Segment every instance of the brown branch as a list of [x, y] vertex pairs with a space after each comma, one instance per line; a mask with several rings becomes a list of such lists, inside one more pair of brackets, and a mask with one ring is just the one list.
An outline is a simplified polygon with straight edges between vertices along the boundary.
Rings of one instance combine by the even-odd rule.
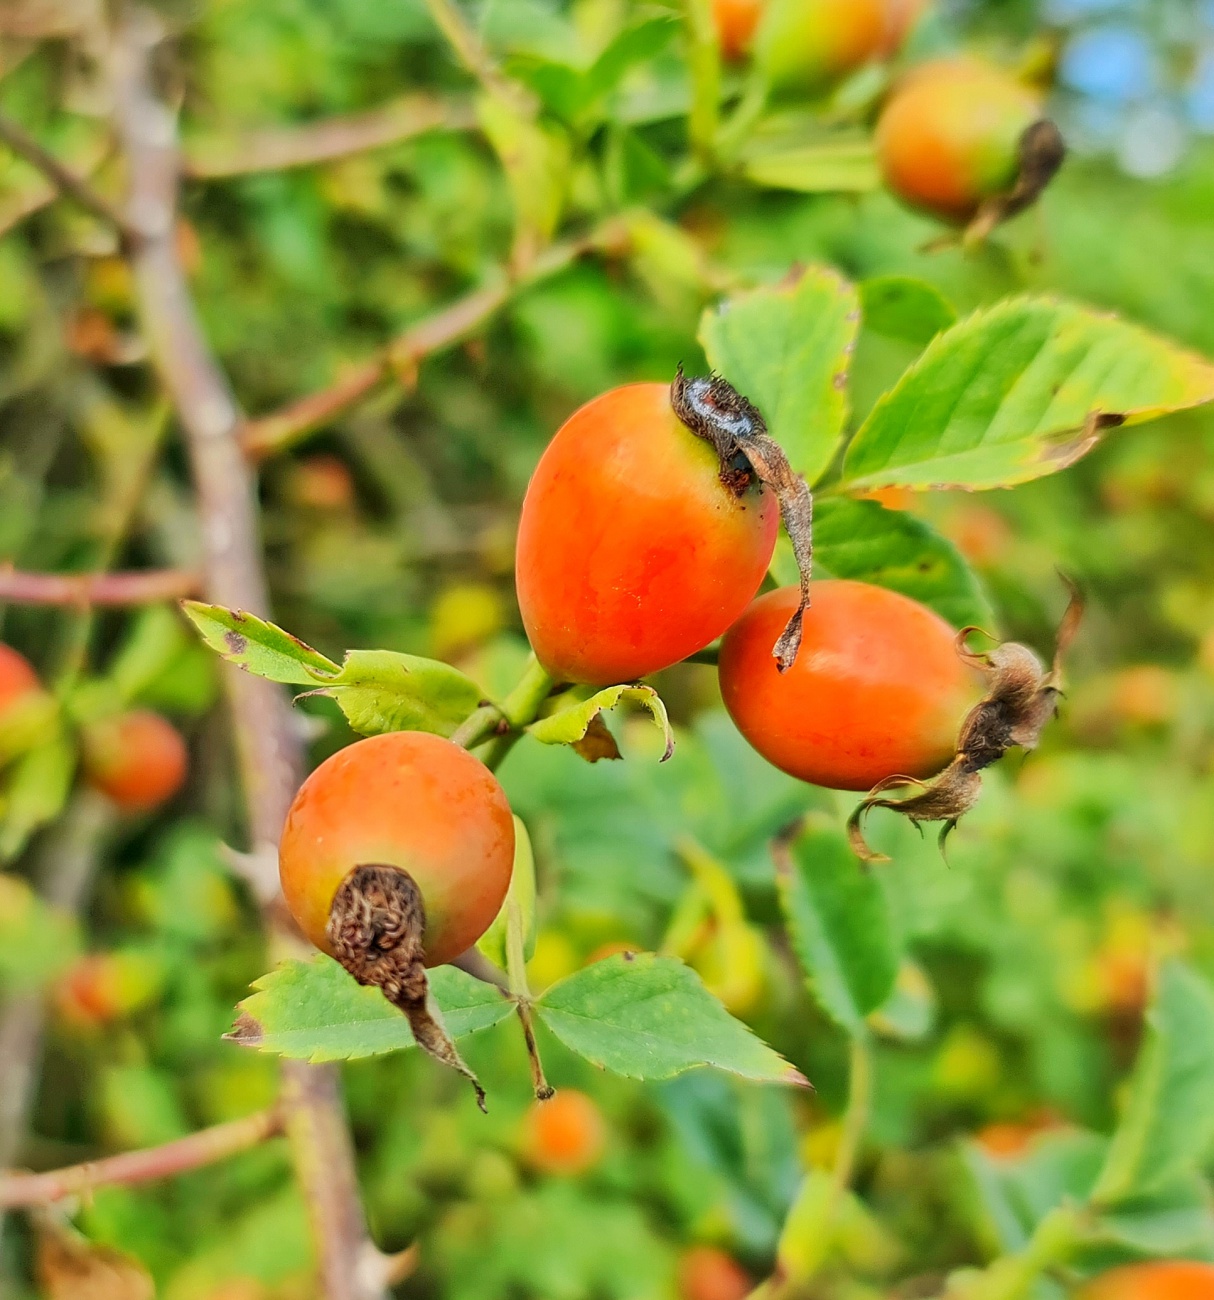
[[[128, 222], [139, 234], [131, 246], [131, 261], [142, 319], [158, 373], [184, 427], [202, 523], [205, 587], [209, 600], [265, 614], [268, 601], [252, 476], [237, 439], [242, 416], [203, 335], [174, 239], [179, 168], [176, 122], [153, 89], [150, 66], [162, 33], [159, 19], [148, 10], [136, 9], [124, 15], [113, 45], [111, 77], [116, 122], [129, 173]], [[379, 1256], [370, 1242], [358, 1193], [352, 1141], [344, 1119], [335, 1069], [287, 1061], [282, 1066], [287, 1125], [299, 1180], [315, 1234], [322, 1294], [329, 1300], [382, 1300], [385, 1291], [367, 1262]], [[225, 679], [253, 848], [273, 851], [298, 780], [302, 754], [285, 695], [275, 686], [244, 672], [227, 671]], [[266, 910], [266, 924], [275, 929], [277, 912], [272, 903]], [[290, 944], [291, 935], [278, 928], [279, 945]]]
[[113, 573], [49, 574], [18, 571], [0, 564], [0, 600], [28, 604], [86, 607], [91, 606], [134, 606], [172, 601], [198, 594], [200, 590], [200, 575], [181, 570], [166, 569]]
[[311, 123], [252, 131], [242, 136], [202, 138], [185, 145], [184, 174], [192, 179], [213, 179], [313, 165], [396, 144], [436, 129], [467, 130], [477, 125], [475, 115], [470, 105], [445, 102], [427, 94], [410, 94], [367, 112], [330, 118]]
[[283, 1119], [279, 1108], [273, 1107], [244, 1118], [203, 1130], [160, 1146], [130, 1152], [45, 1173], [11, 1173], [0, 1177], [0, 1210], [47, 1204], [103, 1186], [119, 1184], [128, 1185], [167, 1178], [226, 1159], [283, 1132]]
[[465, 339], [492, 318], [518, 290], [555, 275], [592, 250], [616, 250], [626, 236], [623, 225], [612, 220], [584, 237], [552, 246], [537, 258], [524, 275], [512, 278], [504, 273], [498, 283], [477, 289], [416, 323], [370, 358], [328, 388], [298, 400], [271, 414], [247, 421], [239, 437], [248, 458], [256, 463], [290, 447], [335, 419], [396, 373], [410, 382], [422, 360]]
[[130, 233], [126, 220], [118, 208], [92, 187], [90, 183], [62, 163], [22, 127], [6, 115], [0, 114], [0, 140], [44, 175], [59, 193], [114, 227], [126, 239]]

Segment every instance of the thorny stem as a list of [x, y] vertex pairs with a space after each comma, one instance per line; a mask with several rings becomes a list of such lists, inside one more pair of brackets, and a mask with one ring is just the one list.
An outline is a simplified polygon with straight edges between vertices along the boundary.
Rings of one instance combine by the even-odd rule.
[[44, 1173], [11, 1173], [0, 1177], [0, 1210], [47, 1204], [75, 1195], [86, 1194], [101, 1186], [129, 1185], [166, 1178], [218, 1162], [282, 1133], [283, 1121], [280, 1109], [273, 1107], [249, 1116], [200, 1131], [168, 1143]]
[[437, 129], [464, 130], [474, 127], [477, 121], [470, 105], [450, 103], [426, 94], [409, 94], [367, 112], [327, 118], [301, 125], [252, 131], [242, 136], [196, 140], [186, 145], [183, 166], [184, 174], [192, 179], [208, 180], [315, 165], [389, 146]]
[[0, 113], [0, 138], [15, 152], [40, 171], [54, 186], [59, 193], [113, 227], [126, 242], [130, 242], [133, 232], [122, 212], [81, 177], [62, 163], [17, 123]]
[[407, 1017], [417, 1045], [435, 1060], [456, 1070], [472, 1083], [480, 1110], [485, 1111], [485, 1093], [477, 1078], [460, 1057], [431, 998], [424, 959], [423, 938], [426, 925], [426, 910], [421, 890], [406, 869], [384, 864], [359, 864], [344, 878], [332, 902], [326, 932], [334, 956], [359, 984], [379, 987], [388, 1001]]
[[198, 594], [201, 588], [200, 575], [183, 570], [165, 569], [117, 573], [48, 574], [17, 571], [9, 566], [0, 566], [0, 600], [27, 604], [81, 607], [97, 606], [126, 607], [174, 601]]
[[[153, 90], [150, 65], [162, 35], [159, 19], [146, 9], [124, 14], [113, 40], [111, 77], [116, 126], [129, 169], [128, 223], [139, 233], [130, 250], [140, 310], [155, 365], [185, 429], [202, 522], [206, 595], [212, 601], [265, 614], [268, 603], [252, 479], [236, 436], [242, 421], [229, 387], [203, 337], [174, 240], [179, 161], [175, 120]], [[359, 1196], [351, 1139], [343, 1116], [335, 1070], [289, 1062], [283, 1065], [284, 1102], [295, 1164], [317, 1242], [321, 1290], [328, 1300], [383, 1300], [383, 1285], [367, 1278], [370, 1246]], [[276, 686], [238, 670], [225, 673], [253, 847], [275, 844], [297, 783], [301, 747], [284, 696]], [[276, 918], [272, 908], [265, 919], [273, 930]]]
[[476, 79], [488, 93], [509, 102], [514, 108], [527, 116], [534, 116], [537, 110], [536, 100], [526, 89], [503, 74], [482, 41], [453, 0], [425, 0], [428, 11], [463, 65]]

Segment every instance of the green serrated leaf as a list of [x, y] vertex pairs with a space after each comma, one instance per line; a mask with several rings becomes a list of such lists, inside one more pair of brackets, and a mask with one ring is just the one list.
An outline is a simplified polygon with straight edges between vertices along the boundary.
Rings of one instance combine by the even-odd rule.
[[831, 463], [847, 416], [846, 377], [860, 317], [858, 297], [853, 287], [832, 269], [810, 265], [794, 281], [733, 296], [701, 317], [699, 336], [712, 367], [760, 408], [772, 436], [782, 445], [794, 469], [812, 484]]
[[482, 694], [475, 682], [453, 667], [440, 661], [384, 650], [350, 650], [336, 676], [328, 678], [319, 692], [334, 698], [353, 730], [364, 735], [403, 730], [419, 730], [448, 737], [482, 701]]
[[[360, 986], [337, 962], [319, 953], [309, 961], [289, 960], [254, 983], [255, 993], [238, 1005], [239, 1015], [228, 1038], [240, 1044], [283, 1057], [314, 1062], [359, 1059], [415, 1046], [408, 1022], [376, 988]], [[431, 991], [450, 1036], [459, 1038], [494, 1025], [510, 1014], [514, 1004], [498, 990], [452, 967], [443, 966], [429, 973]]]
[[522, 931], [522, 943], [524, 958], [528, 961], [534, 953], [535, 943], [536, 884], [534, 855], [529, 834], [523, 820], [516, 815], [514, 819], [515, 833], [515, 851], [510, 885], [507, 896], [493, 923], [477, 943], [476, 947], [490, 960], [505, 971], [508, 963], [507, 934], [511, 909], [517, 907]]
[[20, 853], [33, 833], [55, 819], [66, 805], [76, 768], [77, 757], [75, 746], [60, 735], [24, 753], [7, 772], [3, 790], [0, 794], [0, 861], [9, 861]]
[[877, 188], [880, 178], [874, 147], [869, 138], [848, 136], [838, 139], [829, 139], [782, 148], [758, 147], [743, 158], [742, 169], [747, 179], [761, 187], [804, 193], [863, 193]]
[[695, 972], [676, 958], [642, 954], [621, 954], [596, 962], [550, 987], [536, 1005], [537, 1012], [549, 1029], [569, 1048], [599, 1066], [630, 1078], [666, 1079], [700, 1066], [712, 1067], [752, 1080], [804, 1085], [804, 1076], [729, 1014], [707, 990]]
[[[907, 512], [887, 509], [873, 501], [828, 497], [815, 502], [815, 575], [862, 581], [895, 590], [935, 610], [955, 627], [974, 625], [994, 630], [994, 615], [980, 581], [951, 542], [939, 535], [926, 522]], [[782, 538], [772, 568], [781, 585], [793, 585], [799, 577], [791, 549]]]
[[890, 275], [866, 279], [858, 285], [865, 329], [918, 346], [924, 346], [939, 333], [953, 325], [958, 317], [956, 311], [935, 286], [910, 276]]
[[228, 661], [256, 675], [280, 683], [313, 686], [334, 676], [339, 672], [338, 665], [279, 627], [246, 612], [194, 601], [186, 601], [181, 603], [184, 612], [200, 633], [205, 643]]
[[656, 691], [645, 685], [617, 685], [598, 692], [587, 699], [572, 704], [528, 726], [525, 730], [541, 743], [570, 745], [576, 748], [591, 740], [594, 746], [580, 750], [591, 762], [604, 757], [620, 757], [606, 728], [591, 728], [602, 712], [613, 709], [625, 700], [634, 703], [648, 711], [665, 738], [666, 745], [661, 761], [666, 761], [673, 753], [675, 741], [664, 704]]
[[852, 489], [884, 486], [989, 488], [1016, 484], [1063, 469], [1088, 452], [1112, 425], [1139, 422], [1214, 400], [1214, 364], [1119, 318], [1056, 299], [1020, 297], [977, 312], [937, 337], [891, 392], [881, 398], [847, 450], [843, 479]]
[[7, 989], [25, 990], [41, 987], [69, 966], [80, 951], [78, 926], [70, 915], [43, 902], [25, 881], [10, 875], [0, 874], [0, 984]]
[[1147, 1017], [1148, 1032], [1136, 1062], [1128, 1099], [1094, 1192], [1096, 1202], [1111, 1206], [1129, 1198], [1146, 1195], [1196, 1167], [1214, 1143], [1214, 990], [1207, 980], [1179, 961], [1170, 961], [1161, 968], [1155, 996]]
[[810, 816], [794, 839], [779, 846], [776, 853], [778, 890], [794, 948], [806, 974], [810, 988], [823, 1010], [848, 1032], [856, 1036], [865, 1032], [865, 1017], [885, 1002], [894, 988], [900, 957], [885, 895], [877, 876], [865, 869], [852, 852], [842, 831], [825, 817]]

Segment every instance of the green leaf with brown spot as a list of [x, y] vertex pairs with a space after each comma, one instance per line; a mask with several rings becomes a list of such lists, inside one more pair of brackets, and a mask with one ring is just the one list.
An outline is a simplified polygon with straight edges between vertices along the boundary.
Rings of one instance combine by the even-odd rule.
[[678, 959], [642, 953], [616, 955], [592, 964], [550, 987], [535, 1005], [541, 1020], [566, 1046], [597, 1065], [627, 1077], [652, 1080], [666, 1079], [697, 1067], [713, 1067], [751, 1080], [806, 1085], [802, 1074], [731, 1015], [705, 987], [697, 974]]
[[885, 486], [989, 488], [1013, 485], [1064, 469], [1092, 449], [1110, 427], [1144, 421], [1214, 400], [1214, 364], [1116, 316], [1052, 298], [1020, 297], [977, 312], [936, 337], [890, 393], [881, 398], [851, 444], [844, 463], [843, 481], [850, 490]]
[[182, 610], [198, 630], [206, 644], [228, 661], [258, 676], [280, 683], [312, 686], [335, 675], [340, 671], [337, 664], [276, 625], [246, 612], [194, 601], [184, 601]]

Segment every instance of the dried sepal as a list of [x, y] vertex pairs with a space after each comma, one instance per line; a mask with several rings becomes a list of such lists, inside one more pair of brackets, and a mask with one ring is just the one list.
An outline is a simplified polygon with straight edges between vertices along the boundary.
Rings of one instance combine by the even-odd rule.
[[390, 865], [366, 864], [355, 867], [338, 886], [325, 931], [335, 957], [359, 984], [379, 987], [387, 999], [405, 1015], [418, 1046], [434, 1059], [463, 1075], [473, 1085], [480, 1110], [485, 1111], [485, 1093], [477, 1078], [461, 1057], [442, 1023], [441, 1016], [430, 994], [422, 943], [426, 922], [425, 906], [421, 891], [407, 871]]
[[1062, 165], [1066, 155], [1066, 145], [1058, 128], [1051, 120], [1043, 118], [1031, 123], [1022, 133], [1017, 146], [1018, 168], [1016, 180], [1010, 189], [985, 201], [963, 234], [961, 242], [970, 247], [985, 241], [997, 226], [1034, 204]]
[[[848, 836], [853, 849], [864, 862], [887, 860], [869, 848], [861, 831], [864, 819], [872, 808], [886, 808], [899, 812], [916, 824], [942, 821], [941, 846], [960, 818], [974, 806], [981, 790], [981, 771], [1003, 757], [1009, 748], [1035, 749], [1046, 725], [1056, 714], [1061, 687], [1062, 661], [1076, 633], [1083, 614], [1083, 597], [1074, 583], [1064, 577], [1070, 598], [1057, 632], [1053, 660], [1048, 670], [1032, 649], [1011, 641], [986, 652], [974, 652], [968, 645], [969, 636], [980, 629], [966, 627], [957, 636], [957, 652], [964, 661], [988, 676], [987, 694], [968, 712], [960, 731], [955, 757], [939, 775], [927, 782], [900, 775], [883, 779], [857, 806], [848, 820]], [[883, 798], [887, 791], [915, 786], [920, 792], [901, 799]]]
[[800, 579], [800, 602], [772, 650], [779, 672], [784, 672], [794, 664], [802, 639], [802, 618], [809, 605], [813, 552], [812, 547], [813, 499], [806, 481], [794, 472], [782, 448], [769, 436], [762, 412], [718, 375], [688, 379], [680, 364], [671, 388], [672, 407], [676, 415], [695, 435], [711, 443], [719, 457], [721, 482], [739, 498], [756, 477], [776, 495], [785, 528], [792, 544]]

